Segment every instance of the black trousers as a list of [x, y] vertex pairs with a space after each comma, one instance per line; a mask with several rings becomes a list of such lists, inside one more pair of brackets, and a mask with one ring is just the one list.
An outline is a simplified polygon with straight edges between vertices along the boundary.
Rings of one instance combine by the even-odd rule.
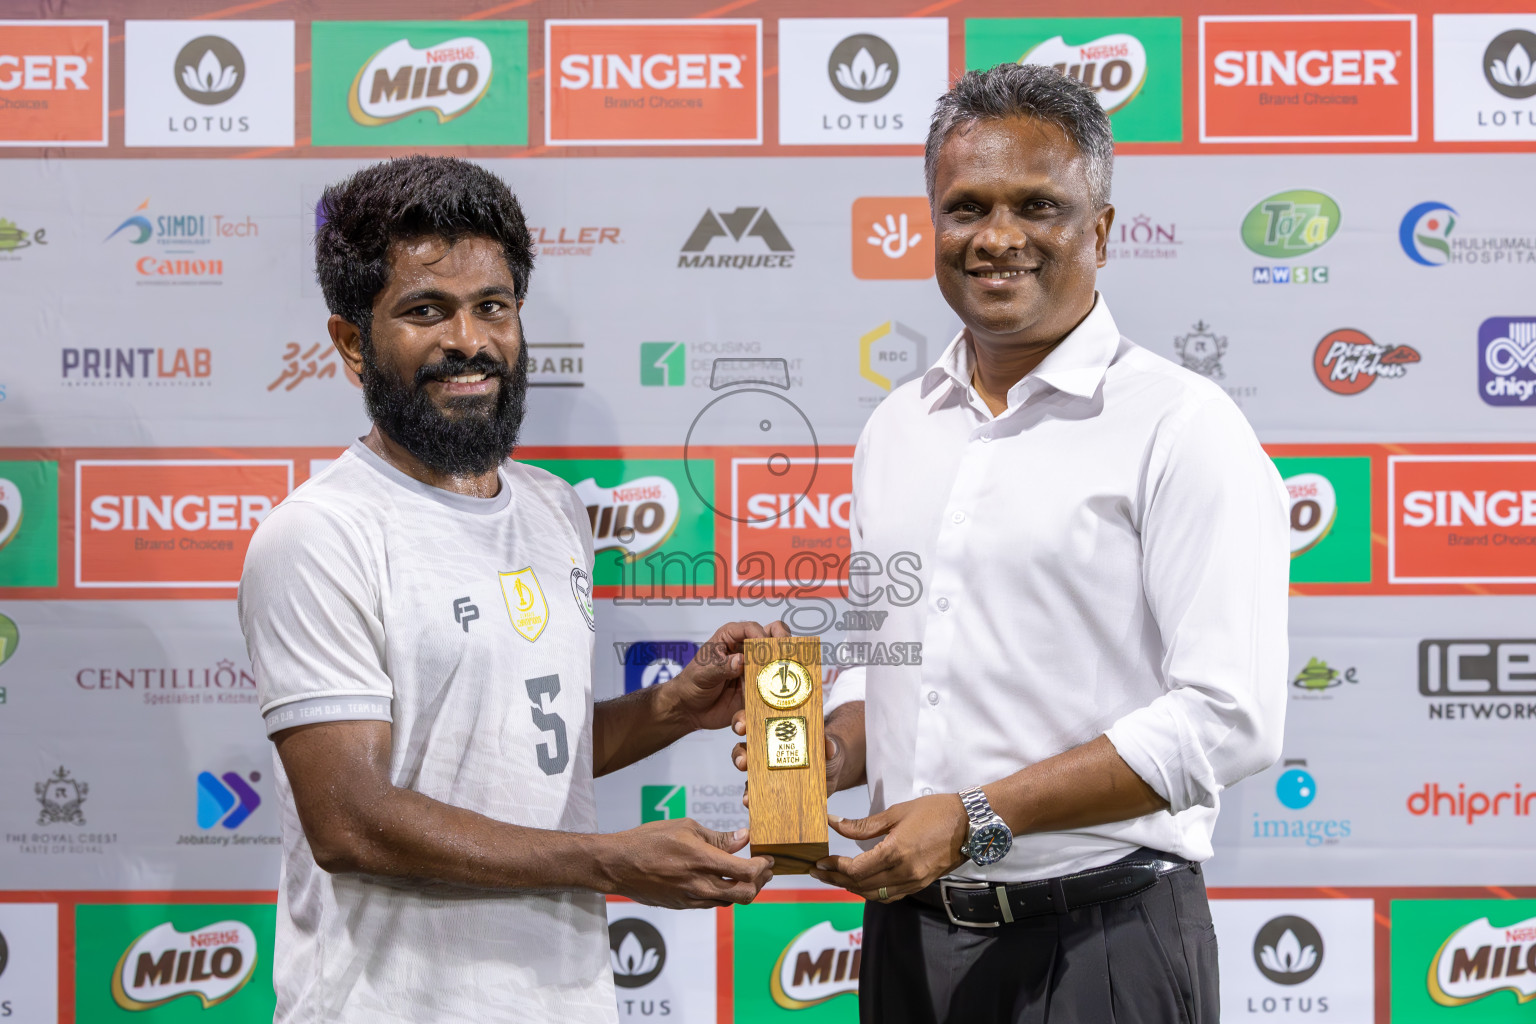
[[865, 905], [859, 993], [862, 1024], [1217, 1024], [1220, 1015], [1216, 941], [1202, 876], [1197, 864], [1165, 876], [1142, 894], [1064, 914], [1030, 918], [986, 930], [952, 925], [944, 914], [909, 900]]

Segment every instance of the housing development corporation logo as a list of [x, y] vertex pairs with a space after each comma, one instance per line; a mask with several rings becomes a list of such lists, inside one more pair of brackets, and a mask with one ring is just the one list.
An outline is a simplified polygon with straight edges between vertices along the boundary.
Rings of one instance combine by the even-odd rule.
[[[1320, 248], [1333, 238], [1340, 228], [1341, 212], [1336, 200], [1324, 193], [1310, 190], [1291, 190], [1278, 193], [1259, 201], [1246, 215], [1240, 226], [1240, 235], [1246, 247], [1259, 255], [1277, 259], [1293, 259], [1308, 255]], [[1327, 266], [1255, 266], [1252, 277], [1254, 284], [1314, 283], [1325, 284], [1329, 279]]]
[[1406, 345], [1390, 346], [1378, 344], [1363, 332], [1352, 328], [1342, 328], [1330, 332], [1320, 340], [1314, 351], [1313, 366], [1317, 378], [1324, 387], [1335, 394], [1354, 395], [1366, 390], [1379, 378], [1393, 380], [1402, 378], [1406, 374], [1408, 365], [1419, 362], [1421, 358], [1416, 350]]
[[762, 142], [761, 21], [754, 19], [550, 20], [545, 21], [545, 80], [546, 140], [550, 145], [703, 145], [758, 144]]
[[1417, 140], [1416, 15], [1324, 15], [1256, 16], [1201, 16], [1200, 21], [1200, 141], [1214, 143], [1404, 142]]
[[184, 933], [168, 922], [157, 925], [134, 940], [123, 953], [111, 977], [112, 1000], [123, 1010], [139, 1011], [152, 1009], [182, 996], [196, 995], [204, 1010], [220, 1004], [234, 996], [253, 978], [258, 960], [256, 932], [245, 922], [227, 919]]
[[1480, 396], [1485, 403], [1498, 406], [1536, 406], [1536, 317], [1492, 317], [1480, 324], [1478, 339], [1478, 384]]
[[985, 18], [966, 20], [966, 68], [979, 70], [1007, 62], [1051, 66], [1089, 88], [1112, 119], [1116, 141], [1178, 141], [1182, 138], [1181, 18]]
[[833, 145], [920, 144], [925, 136], [932, 97], [945, 89], [948, 69], [947, 19], [939, 18], [791, 18], [779, 20], [779, 143], [786, 145]]
[[686, 384], [686, 345], [681, 342], [641, 342], [640, 347], [640, 384], [644, 387], [680, 387]]
[[851, 229], [852, 250], [851, 258], [854, 277], [867, 280], [920, 280], [934, 276], [934, 241], [926, 197], [861, 197], [853, 202]]
[[687, 789], [681, 785], [664, 785], [645, 785], [641, 787], [641, 823], [663, 820], [673, 820], [687, 817]]
[[1536, 455], [1473, 453], [1435, 455], [1391, 455], [1387, 459], [1389, 512], [1387, 557], [1390, 583], [1536, 583]]
[[527, 141], [527, 23], [523, 21], [482, 21], [471, 24], [463, 22], [316, 22], [312, 26], [312, 116], [314, 145], [525, 145]]
[[0, 20], [0, 146], [31, 146], [46, 145], [107, 146], [108, 100], [108, 23], [104, 21]]
[[1272, 919], [1260, 928], [1254, 939], [1253, 952], [1254, 962], [1264, 977], [1278, 984], [1290, 986], [1302, 984], [1312, 978], [1323, 965], [1324, 943], [1319, 930], [1307, 919], [1293, 915], [1285, 915]]
[[[788, 269], [793, 266], [794, 249], [766, 207], [744, 206], [721, 214], [707, 208], [681, 247], [677, 268]], [[718, 251], [709, 251], [716, 240], [724, 240]]]

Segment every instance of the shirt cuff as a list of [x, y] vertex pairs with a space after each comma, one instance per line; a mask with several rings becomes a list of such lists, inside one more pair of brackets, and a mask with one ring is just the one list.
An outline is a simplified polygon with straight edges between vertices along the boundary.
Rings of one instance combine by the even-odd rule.
[[865, 701], [865, 682], [866, 670], [863, 666], [843, 668], [833, 681], [823, 705], [824, 717], [828, 716], [837, 708], [849, 703]]
[[1193, 733], [1176, 710], [1166, 706], [1166, 696], [1121, 718], [1107, 730], [1105, 735], [1128, 766], [1168, 803], [1170, 812], [1176, 814], [1195, 806], [1216, 808], [1220, 788], [1208, 759]]
[[343, 697], [319, 696], [290, 701], [269, 709], [263, 715], [269, 737], [280, 731], [297, 726], [326, 722], [362, 720], [392, 722], [391, 697], [375, 694], [360, 693]]

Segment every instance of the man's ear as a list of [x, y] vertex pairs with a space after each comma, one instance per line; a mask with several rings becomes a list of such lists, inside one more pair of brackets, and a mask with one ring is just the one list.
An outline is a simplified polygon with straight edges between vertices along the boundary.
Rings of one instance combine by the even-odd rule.
[[328, 318], [327, 328], [334, 345], [347, 367], [354, 375], [361, 376], [363, 367], [362, 346], [362, 333], [358, 326], [338, 315], [333, 314]]
[[1096, 242], [1096, 266], [1103, 269], [1107, 263], [1107, 242], [1112, 224], [1115, 216], [1115, 210], [1112, 204], [1107, 204], [1098, 211], [1095, 224]]
[[525, 299], [517, 299], [516, 304], [517, 310], [520, 312], [524, 305]]

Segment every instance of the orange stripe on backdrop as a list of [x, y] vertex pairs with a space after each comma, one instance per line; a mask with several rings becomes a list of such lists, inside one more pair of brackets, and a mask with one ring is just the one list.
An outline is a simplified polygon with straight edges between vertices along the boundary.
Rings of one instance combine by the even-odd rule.
[[479, 20], [489, 18], [504, 12], [532, 4], [536, 0], [512, 0], [508, 2], [462, 16], [459, 20]]
[[204, 20], [215, 19], [263, 8], [286, 2], [286, 0], [253, 0], [249, 2], [193, 16], [190, 20]]
[[929, 15], [958, 4], [962, 0], [939, 0], [937, 2], [910, 13], [906, 17], [921, 17]]
[[734, 0], [732, 2], [711, 10], [700, 13], [692, 17], [703, 19], [717, 17], [750, 5], [757, 2], [757, 0]]

